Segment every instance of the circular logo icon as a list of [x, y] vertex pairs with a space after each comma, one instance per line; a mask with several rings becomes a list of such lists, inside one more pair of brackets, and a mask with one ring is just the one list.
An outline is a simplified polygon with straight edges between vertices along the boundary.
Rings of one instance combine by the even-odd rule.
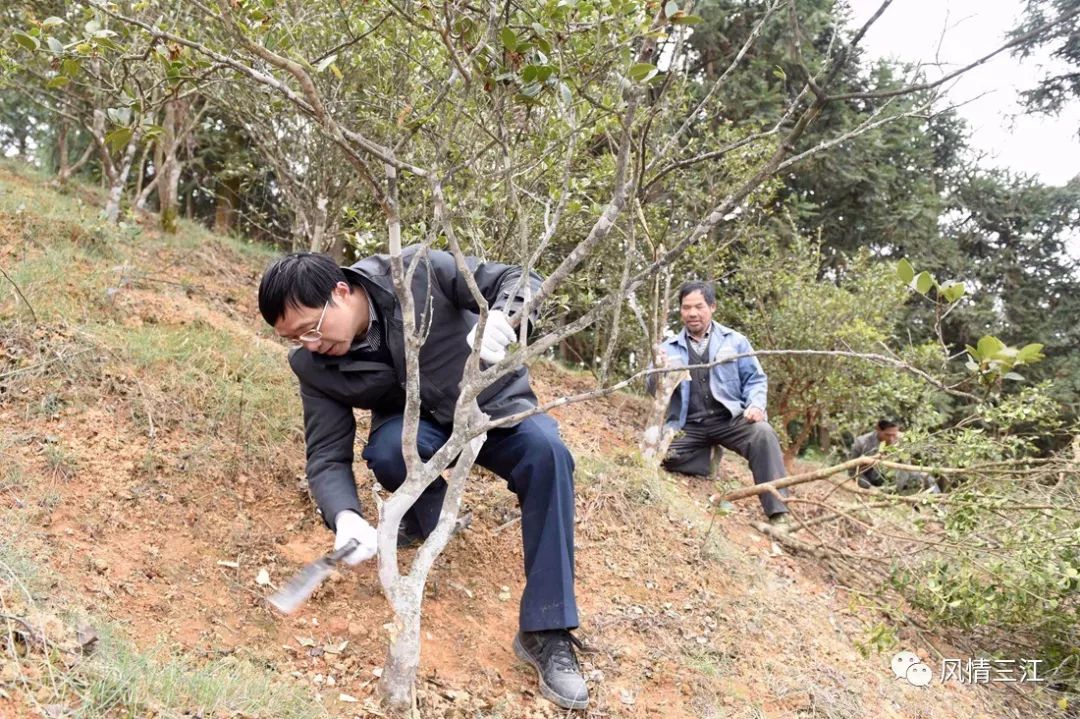
[[891, 661], [891, 668], [897, 678], [905, 678], [908, 669], [913, 665], [921, 663], [919, 657], [913, 653], [908, 651], [901, 651], [894, 656]]
[[904, 676], [912, 686], [925, 687], [930, 684], [933, 676], [930, 667], [923, 663], [919, 662], [909, 666]]

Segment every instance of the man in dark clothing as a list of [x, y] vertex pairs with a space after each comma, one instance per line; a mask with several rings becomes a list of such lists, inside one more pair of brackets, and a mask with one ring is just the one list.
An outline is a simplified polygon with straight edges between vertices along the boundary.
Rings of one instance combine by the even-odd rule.
[[[887, 419], [882, 419], [877, 422], [876, 428], [865, 434], [857, 437], [853, 442], [849, 455], [850, 459], [877, 454], [881, 445], [894, 445], [898, 440], [901, 433], [897, 422]], [[861, 488], [880, 487], [884, 485], [884, 477], [879, 469], [875, 467], [864, 467], [851, 470], [851, 475], [857, 477], [858, 484]]]
[[[882, 445], [895, 445], [902, 435], [898, 422], [883, 418], [878, 421], [874, 430], [859, 436], [852, 443], [849, 459], [878, 454]], [[891, 473], [893, 488], [897, 493], [903, 495], [926, 491], [933, 493], [940, 493], [940, 488], [934, 479], [924, 473], [905, 470], [898, 470]], [[851, 475], [857, 478], [858, 486], [866, 490], [872, 487], [883, 487], [886, 482], [886, 475], [877, 467], [863, 467], [851, 469]]]
[[[325, 524], [335, 532], [335, 549], [356, 538], [360, 546], [345, 559], [351, 565], [370, 558], [377, 552], [376, 530], [362, 518], [353, 471], [355, 430], [354, 408], [371, 410], [371, 430], [362, 457], [380, 485], [393, 492], [407, 477], [401, 449], [406, 377], [402, 309], [395, 296], [389, 255], [372, 256], [349, 267], [339, 267], [326, 255], [298, 252], [272, 263], [263, 276], [259, 292], [260, 312], [277, 333], [296, 345], [288, 360], [299, 381], [304, 413], [308, 482]], [[556, 421], [546, 414], [536, 414], [514, 425], [491, 430], [475, 461], [504, 478], [521, 503], [526, 586], [520, 603], [520, 630], [512, 644], [518, 656], [537, 670], [543, 695], [564, 708], [585, 708], [589, 697], [573, 648], [578, 642], [569, 632], [579, 625], [574, 590], [574, 459], [560, 438]], [[418, 252], [423, 252], [412, 281], [417, 326], [430, 328], [419, 355], [421, 410], [417, 449], [426, 461], [448, 440], [465, 363], [474, 342], [479, 309], [451, 254], [413, 246], [402, 251], [406, 267]], [[522, 310], [524, 289], [516, 293], [523, 271], [518, 267], [466, 258], [468, 268], [490, 308], [479, 357], [490, 364], [505, 358], [505, 348], [517, 337], [508, 317]], [[492, 384], [478, 396], [479, 408], [494, 419], [537, 407], [527, 368], [521, 367]], [[441, 478], [428, 488], [404, 517], [401, 531], [406, 537], [425, 538], [437, 524], [447, 486]], [[533, 273], [525, 280], [535, 294], [540, 278]], [[535, 323], [535, 310], [525, 322]]]
[[[682, 431], [671, 444], [663, 466], [670, 471], [698, 475], [707, 474], [708, 453], [714, 445], [721, 445], [748, 459], [755, 483], [763, 483], [787, 476], [777, 435], [766, 419], [767, 377], [756, 357], [749, 356], [690, 370], [690, 379], [681, 383], [672, 395], [666, 425]], [[716, 305], [715, 292], [711, 284], [703, 282], [687, 282], [679, 290], [680, 314], [685, 328], [663, 344], [672, 366], [708, 365], [723, 357], [750, 353], [754, 350], [744, 335], [711, 320]], [[770, 492], [758, 496], [771, 524], [785, 524], [788, 510], [784, 502]], [[787, 496], [787, 490], [780, 490], [781, 496]], [[656, 382], [650, 381], [650, 393]]]

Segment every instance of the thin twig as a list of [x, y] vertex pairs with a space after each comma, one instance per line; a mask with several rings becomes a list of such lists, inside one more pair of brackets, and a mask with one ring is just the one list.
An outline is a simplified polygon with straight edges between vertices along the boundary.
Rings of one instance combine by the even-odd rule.
[[32, 305], [25, 296], [15, 281], [0, 267], [0, 274], [3, 274], [6, 279], [10, 282], [19, 296], [27, 306], [29, 309], [33, 318], [34, 323], [37, 324], [38, 320], [36, 313]]

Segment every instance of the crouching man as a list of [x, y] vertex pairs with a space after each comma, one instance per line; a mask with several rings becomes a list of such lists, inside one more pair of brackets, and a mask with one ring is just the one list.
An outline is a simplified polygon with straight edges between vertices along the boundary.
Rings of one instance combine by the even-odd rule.
[[[263, 275], [259, 290], [260, 313], [279, 335], [295, 345], [288, 359], [297, 377], [304, 414], [308, 482], [325, 524], [335, 533], [335, 550], [355, 538], [360, 544], [345, 560], [354, 565], [377, 553], [376, 530], [362, 518], [354, 474], [355, 408], [371, 411], [370, 433], [362, 456], [379, 484], [393, 492], [407, 479], [401, 447], [406, 378], [402, 309], [395, 295], [389, 255], [376, 255], [344, 268], [324, 254], [295, 253], [273, 262]], [[538, 671], [541, 693], [564, 709], [586, 708], [589, 696], [575, 652], [578, 641], [571, 633], [579, 624], [574, 589], [574, 459], [560, 438], [557, 423], [547, 414], [535, 414], [513, 426], [491, 430], [475, 461], [503, 478], [520, 501], [526, 584], [520, 603], [519, 628], [512, 646], [518, 657]], [[422, 458], [428, 460], [449, 438], [464, 365], [474, 342], [479, 309], [451, 253], [429, 250], [421, 258], [412, 282], [418, 325], [431, 327], [419, 356], [421, 408], [417, 447]], [[490, 308], [479, 357], [488, 364], [501, 360], [516, 335], [508, 318], [522, 309], [523, 297], [515, 293], [522, 268], [468, 258], [468, 269]], [[478, 397], [480, 409], [496, 420], [538, 406], [524, 366], [495, 382]], [[398, 540], [406, 544], [424, 539], [437, 525], [447, 485], [441, 478], [428, 488], [404, 517]], [[406, 266], [422, 248], [414, 246], [403, 251]], [[533, 273], [527, 280], [535, 294], [540, 278]]]

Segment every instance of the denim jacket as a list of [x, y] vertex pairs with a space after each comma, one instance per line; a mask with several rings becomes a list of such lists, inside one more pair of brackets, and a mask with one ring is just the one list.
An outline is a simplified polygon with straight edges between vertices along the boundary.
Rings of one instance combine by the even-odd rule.
[[[754, 407], [766, 411], [768, 378], [755, 356], [748, 356], [732, 361], [715, 364], [711, 369], [709, 386], [713, 397], [730, 411], [733, 417], [741, 416], [747, 407]], [[723, 357], [754, 352], [745, 335], [713, 321], [707, 352], [710, 363]], [[678, 429], [685, 426], [689, 402], [690, 380], [680, 383], [669, 405], [666, 426]], [[689, 364], [689, 351], [686, 327], [678, 335], [664, 342], [664, 348], [673, 366], [685, 366]]]

